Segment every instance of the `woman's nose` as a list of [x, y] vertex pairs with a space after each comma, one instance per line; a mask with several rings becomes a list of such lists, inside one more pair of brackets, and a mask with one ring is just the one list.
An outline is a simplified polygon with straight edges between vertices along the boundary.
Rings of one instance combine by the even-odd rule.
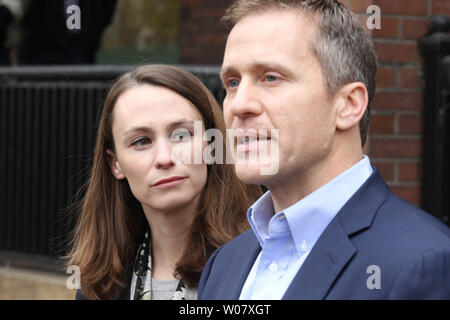
[[155, 160], [155, 164], [156, 168], [161, 169], [166, 169], [171, 167], [175, 165], [174, 159], [172, 157], [172, 149], [171, 145], [169, 141], [159, 141], [157, 147], [157, 151]]

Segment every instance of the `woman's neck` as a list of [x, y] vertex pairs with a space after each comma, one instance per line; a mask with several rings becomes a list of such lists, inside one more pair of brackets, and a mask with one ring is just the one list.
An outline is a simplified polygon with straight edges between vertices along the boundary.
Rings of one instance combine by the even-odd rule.
[[185, 247], [189, 240], [192, 223], [197, 214], [198, 208], [198, 201], [193, 201], [188, 205], [176, 210], [166, 211], [161, 211], [150, 208], [143, 208], [150, 227], [152, 250], [152, 278], [159, 279], [173, 279], [176, 265], [184, 253]]

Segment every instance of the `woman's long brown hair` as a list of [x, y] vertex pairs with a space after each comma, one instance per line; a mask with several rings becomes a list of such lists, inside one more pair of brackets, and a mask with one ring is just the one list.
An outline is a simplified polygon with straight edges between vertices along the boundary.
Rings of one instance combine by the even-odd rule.
[[[114, 151], [114, 144], [112, 132], [112, 114], [118, 97], [128, 89], [146, 84], [168, 88], [190, 101], [199, 111], [203, 118], [205, 129], [214, 128], [219, 129], [225, 138], [225, 127], [220, 107], [208, 89], [192, 74], [176, 67], [164, 65], [151, 65], [138, 68], [121, 76], [112, 86], [106, 98], [98, 130], [92, 167], [84, 198], [79, 203], [79, 217], [71, 240], [69, 254], [65, 257], [68, 265], [76, 265], [80, 268], [82, 293], [89, 299], [117, 299], [122, 296], [129, 280], [138, 244], [146, 229], [147, 221], [140, 204], [133, 196], [126, 180], [117, 180], [111, 173], [108, 161], [107, 149]], [[190, 287], [196, 287], [206, 261], [214, 250], [249, 228], [246, 216], [247, 209], [261, 194], [260, 186], [245, 186], [236, 177], [233, 166], [228, 164], [213, 164], [208, 166], [207, 182], [202, 192], [198, 213], [191, 228], [189, 244], [176, 267], [175, 274]], [[226, 155], [226, 139], [223, 139], [223, 150]]]

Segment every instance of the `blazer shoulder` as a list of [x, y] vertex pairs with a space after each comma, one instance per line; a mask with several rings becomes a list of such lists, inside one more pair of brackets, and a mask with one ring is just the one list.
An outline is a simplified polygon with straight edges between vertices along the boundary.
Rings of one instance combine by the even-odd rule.
[[386, 215], [386, 218], [402, 224], [409, 229], [409, 234], [413, 235], [417, 231], [421, 235], [428, 235], [427, 238], [431, 240], [439, 242], [444, 245], [450, 245], [450, 228], [441, 221], [432, 215], [394, 195], [392, 195], [384, 204], [380, 210], [381, 216]]
[[209, 278], [214, 261], [217, 255], [223, 247], [224, 246], [221, 246], [214, 251], [209, 258], [202, 271], [201, 277], [197, 288], [198, 292], [197, 291], [198, 299], [202, 301], [204, 289]]
[[199, 300], [210, 299], [237, 299], [241, 289], [242, 282], [250, 270], [260, 250], [260, 246], [259, 242], [251, 229], [234, 238], [226, 244], [218, 248], [210, 257], [203, 270], [198, 289], [198, 296]]
[[397, 197], [392, 194], [383, 204], [378, 210], [376, 215], [371, 225], [366, 231], [356, 234], [352, 237], [352, 241], [359, 250], [360, 257], [364, 257], [373, 261], [377, 261], [376, 265], [384, 265], [383, 269], [392, 271], [391, 277], [394, 277], [411, 263], [417, 259], [421, 259], [431, 252], [440, 253], [445, 252], [445, 256], [450, 246], [450, 241], [449, 228], [444, 224], [432, 215]]
[[82, 293], [81, 289], [77, 289], [76, 293], [75, 300], [90, 300]]
[[248, 244], [252, 244], [259, 241], [258, 240], [255, 234], [252, 229], [249, 229], [233, 239], [222, 247], [227, 248], [229, 248], [235, 250], [238, 246], [240, 249], [242, 245]]
[[389, 295], [389, 299], [411, 300], [412, 299], [417, 300], [419, 299], [446, 300], [450, 299], [450, 246], [429, 250], [424, 254], [413, 259], [400, 273], [395, 280]]
[[244, 232], [227, 243], [216, 249], [210, 257], [203, 271], [203, 275], [209, 274], [211, 266], [217, 261], [222, 262], [222, 260], [227, 261], [232, 257], [236, 257], [239, 253], [243, 254], [247, 254], [250, 247], [258, 246], [259, 243], [253, 231], [251, 229]]

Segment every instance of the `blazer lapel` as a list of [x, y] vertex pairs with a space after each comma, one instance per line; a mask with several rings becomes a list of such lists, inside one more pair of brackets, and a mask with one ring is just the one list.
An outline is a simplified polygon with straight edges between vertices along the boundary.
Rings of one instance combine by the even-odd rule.
[[244, 284], [250, 272], [257, 257], [261, 250], [260, 244], [252, 230], [249, 230], [245, 236], [249, 236], [249, 239], [243, 243], [247, 243], [247, 247], [240, 250], [236, 250], [236, 254], [233, 258], [233, 262], [229, 269], [230, 271], [227, 276], [224, 285], [224, 299], [238, 300]]
[[378, 209], [391, 193], [389, 189], [375, 168], [374, 173], [346, 204], [329, 224], [313, 248], [283, 297], [283, 299], [311, 299], [316, 300], [325, 298], [329, 290], [341, 271], [349, 262], [356, 252], [356, 249], [351, 241], [350, 236], [355, 233], [369, 227]]
[[322, 299], [326, 294], [339, 273], [356, 252], [356, 250], [337, 220], [335, 218], [329, 225], [312, 250], [283, 297], [284, 300], [297, 299], [308, 299], [315, 300]]

